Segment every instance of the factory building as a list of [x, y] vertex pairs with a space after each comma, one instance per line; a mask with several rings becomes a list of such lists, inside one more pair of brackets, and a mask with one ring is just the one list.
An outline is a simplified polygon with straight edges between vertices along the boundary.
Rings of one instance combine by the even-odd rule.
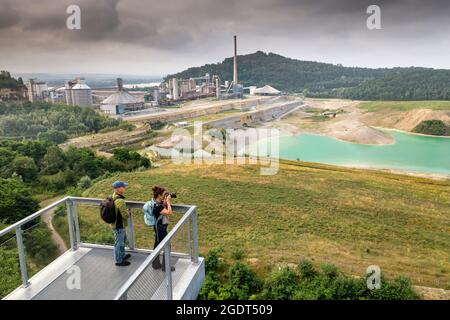
[[189, 100], [193, 99], [209, 97], [219, 95], [220, 97], [220, 86], [218, 89], [216, 85], [220, 85], [220, 81], [219, 77], [215, 75], [211, 78], [210, 74], [205, 74], [205, 76], [193, 78], [186, 79], [170, 78], [162, 87], [164, 88], [161, 90], [166, 90], [169, 99], [176, 101], [179, 100]]
[[78, 78], [71, 81], [65, 81], [65, 100], [67, 105], [90, 106], [93, 104], [92, 99], [92, 89], [88, 86], [83, 78]]
[[145, 108], [144, 103], [139, 101], [134, 97], [123, 89], [123, 83], [122, 79], [118, 78], [117, 81], [117, 91], [107, 98], [103, 100], [99, 108], [104, 112], [111, 115], [119, 115], [128, 112], [140, 110]]
[[37, 79], [29, 79], [27, 83], [28, 93], [28, 99], [30, 102], [41, 101], [45, 101], [48, 99], [49, 95], [49, 89], [46, 83], [47, 82], [40, 81]]

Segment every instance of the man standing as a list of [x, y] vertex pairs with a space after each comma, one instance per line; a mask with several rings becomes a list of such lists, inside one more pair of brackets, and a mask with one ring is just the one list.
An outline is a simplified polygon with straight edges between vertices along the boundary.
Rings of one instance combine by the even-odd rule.
[[114, 254], [115, 262], [116, 266], [126, 266], [130, 265], [130, 261], [125, 261], [130, 258], [131, 254], [125, 254], [126, 228], [128, 224], [128, 212], [126, 207], [125, 198], [124, 194], [128, 185], [128, 183], [120, 181], [117, 181], [112, 184], [114, 191], [112, 198], [114, 202], [116, 215], [116, 221], [111, 224], [114, 232]]

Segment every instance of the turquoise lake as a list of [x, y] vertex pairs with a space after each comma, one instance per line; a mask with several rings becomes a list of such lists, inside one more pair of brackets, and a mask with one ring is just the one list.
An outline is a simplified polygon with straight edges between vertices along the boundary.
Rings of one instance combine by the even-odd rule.
[[[279, 158], [294, 160], [299, 159], [303, 161], [355, 167], [371, 167], [381, 169], [386, 169], [450, 175], [450, 138], [424, 136], [386, 130], [395, 140], [395, 144], [385, 145], [368, 145], [351, 143], [324, 136], [311, 134], [303, 134], [295, 136], [279, 137]], [[258, 143], [267, 143], [267, 141], [261, 141]]]

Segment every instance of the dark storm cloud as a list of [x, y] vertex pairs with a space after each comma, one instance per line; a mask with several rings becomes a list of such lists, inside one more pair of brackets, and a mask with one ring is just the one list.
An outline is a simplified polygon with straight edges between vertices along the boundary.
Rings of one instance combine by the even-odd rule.
[[10, 1], [1, 2], [2, 6], [0, 13], [0, 29], [4, 28], [8, 28], [13, 26], [17, 24], [19, 21], [19, 17], [18, 12], [14, 10], [12, 6]]
[[[179, 57], [178, 63], [188, 64], [189, 59], [196, 59], [208, 62], [215, 57], [229, 56], [229, 52], [223, 52], [223, 48], [229, 48], [230, 36], [236, 33], [246, 42], [240, 47], [251, 52], [262, 48], [300, 58], [304, 56], [313, 59], [347, 63], [372, 64], [375, 51], [379, 60], [387, 61], [389, 56], [379, 57], [380, 53], [395, 50], [394, 54], [410, 54], [406, 47], [415, 48], [416, 58], [410, 62], [423, 61], [423, 65], [427, 64], [427, 48], [437, 43], [442, 53], [441, 61], [448, 45], [447, 35], [450, 31], [450, 0], [421, 1], [417, 0], [250, 0], [243, 1], [233, 0], [86, 0], [0, 0], [0, 37], [6, 48], [0, 55], [0, 60], [11, 59], [10, 52], [25, 52], [31, 47], [43, 55], [68, 55], [88, 51], [95, 54], [89, 57], [104, 62], [109, 59], [100, 53], [114, 54], [119, 50], [125, 55], [135, 55], [158, 57], [168, 56]], [[370, 31], [366, 28], [367, 7], [372, 4], [380, 5], [382, 12], [382, 30]], [[81, 9], [82, 29], [78, 31], [68, 30], [65, 26], [67, 17], [66, 8], [71, 4], [78, 4]], [[403, 63], [401, 58], [397, 57], [387, 64]], [[348, 55], [353, 58], [347, 61]]]

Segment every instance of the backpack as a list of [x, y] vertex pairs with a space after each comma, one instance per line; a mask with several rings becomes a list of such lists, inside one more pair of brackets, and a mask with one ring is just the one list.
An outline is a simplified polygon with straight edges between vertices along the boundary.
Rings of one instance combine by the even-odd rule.
[[104, 221], [109, 224], [116, 222], [116, 213], [115, 204], [113, 199], [112, 196], [108, 196], [104, 201], [103, 199], [100, 205], [100, 215], [103, 221]]
[[153, 213], [153, 211], [155, 203], [153, 199], [150, 201], [146, 202], [144, 206], [143, 207], [144, 218], [144, 222], [147, 226], [152, 227], [156, 226], [157, 223], [162, 216], [161, 216], [157, 218], [155, 216]]

